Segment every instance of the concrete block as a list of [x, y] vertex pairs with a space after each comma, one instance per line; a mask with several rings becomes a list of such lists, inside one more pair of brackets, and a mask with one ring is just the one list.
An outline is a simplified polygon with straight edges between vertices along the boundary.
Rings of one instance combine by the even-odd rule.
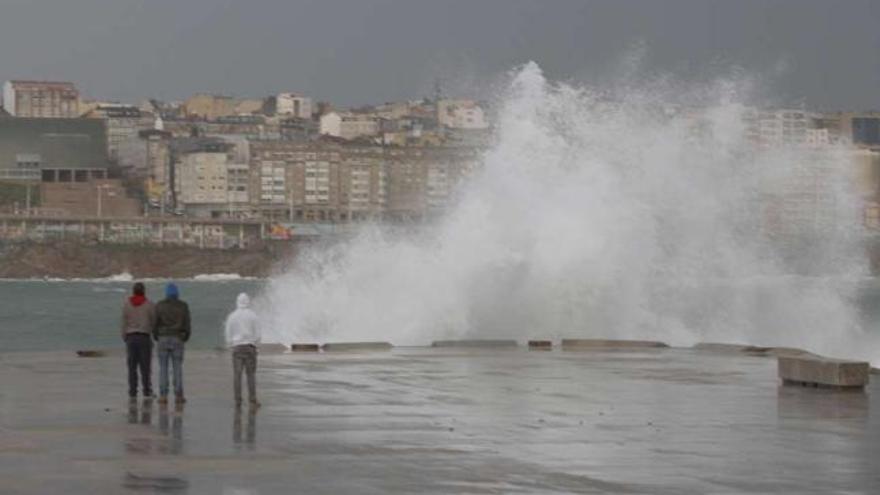
[[766, 347], [740, 344], [718, 343], [705, 343], [698, 343], [692, 347], [697, 350], [724, 353], [744, 353], [759, 356], [779, 357], [782, 356], [813, 356], [814, 354], [802, 349], [786, 347]]
[[92, 358], [105, 357], [108, 355], [108, 351], [99, 350], [78, 350], [76, 352], [77, 356], [87, 358]]
[[310, 343], [295, 343], [290, 346], [291, 351], [296, 352], [319, 352], [320, 348], [320, 344]]
[[565, 350], [594, 350], [617, 349], [663, 348], [670, 347], [663, 342], [653, 341], [631, 340], [603, 339], [562, 339], [562, 348]]
[[434, 341], [431, 346], [437, 348], [514, 348], [518, 346], [517, 341], [510, 339], [465, 339], [463, 340], [446, 340]]
[[778, 375], [785, 384], [797, 384], [807, 386], [817, 386], [840, 388], [862, 388], [868, 384], [870, 376], [870, 364], [866, 362], [840, 360], [810, 355], [808, 356], [782, 356], [778, 358]]
[[707, 351], [725, 353], [736, 353], [747, 352], [755, 347], [752, 346], [741, 344], [706, 342], [701, 342], [694, 345], [692, 349], [703, 351]]
[[259, 353], [284, 353], [289, 349], [286, 345], [278, 343], [267, 343], [265, 344], [259, 344], [258, 349]]
[[351, 352], [374, 351], [389, 351], [393, 346], [387, 342], [339, 342], [337, 343], [327, 343], [323, 344], [322, 349], [326, 352], [338, 352], [342, 351]]
[[750, 346], [750, 348], [744, 351], [750, 354], [777, 357], [794, 357], [801, 356], [808, 357], [810, 356], [821, 357], [803, 349], [784, 347], [766, 347]]
[[528, 346], [530, 350], [552, 350], [553, 345], [552, 341], [546, 340], [528, 340]]

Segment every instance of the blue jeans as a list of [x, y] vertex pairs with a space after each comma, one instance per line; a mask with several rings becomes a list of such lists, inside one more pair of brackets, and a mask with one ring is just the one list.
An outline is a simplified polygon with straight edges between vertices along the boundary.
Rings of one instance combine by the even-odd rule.
[[172, 336], [160, 336], [158, 340], [157, 349], [157, 355], [159, 363], [159, 388], [160, 396], [164, 397], [168, 395], [169, 388], [168, 369], [168, 363], [170, 358], [173, 370], [173, 375], [174, 391], [176, 396], [183, 396], [183, 378], [182, 365], [184, 354], [184, 343], [180, 338]]

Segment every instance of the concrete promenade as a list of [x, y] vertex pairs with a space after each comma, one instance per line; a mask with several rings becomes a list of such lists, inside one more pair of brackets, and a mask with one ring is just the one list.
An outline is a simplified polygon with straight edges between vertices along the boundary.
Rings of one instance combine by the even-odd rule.
[[779, 386], [775, 358], [682, 349], [645, 349], [531, 352], [521, 347], [513, 349], [400, 348], [376, 353], [262, 353], [258, 381], [264, 407], [254, 414], [232, 408], [230, 355], [208, 351], [188, 352], [185, 362], [187, 403], [184, 407], [128, 404], [122, 352], [101, 358], [77, 358], [74, 353], [0, 353], [0, 494], [55, 494], [172, 493], [198, 494], [351, 493], [597, 493], [702, 494], [783, 493], [787, 494], [880, 493], [880, 388], [876, 379], [864, 393]]

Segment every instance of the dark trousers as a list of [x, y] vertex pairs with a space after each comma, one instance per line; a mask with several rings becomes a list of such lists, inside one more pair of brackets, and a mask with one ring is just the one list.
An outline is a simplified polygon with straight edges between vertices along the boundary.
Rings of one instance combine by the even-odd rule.
[[245, 372], [247, 379], [249, 401], [256, 402], [256, 381], [255, 377], [257, 362], [257, 350], [255, 346], [251, 345], [238, 345], [233, 348], [232, 358], [233, 360], [234, 385], [234, 396], [236, 403], [241, 403], [242, 399], [241, 380], [243, 371]]
[[152, 344], [151, 337], [147, 334], [139, 333], [127, 334], [125, 341], [126, 345], [129, 391], [129, 397], [137, 397], [138, 379], [138, 370], [140, 371], [143, 395], [148, 396], [152, 395], [151, 376]]

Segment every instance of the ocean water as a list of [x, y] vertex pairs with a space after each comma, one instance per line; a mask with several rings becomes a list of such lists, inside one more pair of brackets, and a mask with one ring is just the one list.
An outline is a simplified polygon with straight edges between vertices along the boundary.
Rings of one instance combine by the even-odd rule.
[[[120, 326], [121, 307], [131, 288], [131, 282], [112, 280], [76, 281], [8, 280], [0, 281], [0, 351], [70, 350], [121, 347]], [[234, 307], [237, 294], [243, 291], [253, 294], [259, 291], [264, 282], [257, 280], [219, 280], [191, 281], [175, 281], [180, 288], [181, 296], [190, 306], [193, 324], [193, 334], [188, 345], [192, 348], [208, 349], [222, 344], [222, 326], [226, 316]], [[147, 295], [153, 301], [161, 299], [165, 281], [146, 281]]]
[[[119, 335], [119, 320], [122, 301], [130, 289], [131, 281], [14, 281], [0, 281], [0, 352], [17, 351], [70, 350], [122, 347]], [[188, 348], [199, 349], [210, 349], [222, 344], [222, 325], [226, 315], [234, 308], [235, 297], [242, 291], [259, 296], [266, 289], [264, 280], [224, 280], [220, 281], [177, 281], [183, 298], [191, 307], [194, 331]], [[858, 309], [860, 324], [868, 333], [880, 336], [880, 279], [863, 279], [852, 282], [856, 299], [852, 302]], [[295, 328], [278, 327], [266, 321], [265, 341], [288, 343], [287, 335], [295, 334]], [[148, 297], [155, 301], [160, 296], [164, 281], [148, 282], [147, 287]], [[393, 341], [394, 330], [389, 328], [388, 339]], [[539, 336], [543, 329], [535, 327], [534, 333]], [[582, 333], [589, 334], [588, 329], [581, 329]], [[419, 344], [427, 345], [431, 343], [427, 340]]]

